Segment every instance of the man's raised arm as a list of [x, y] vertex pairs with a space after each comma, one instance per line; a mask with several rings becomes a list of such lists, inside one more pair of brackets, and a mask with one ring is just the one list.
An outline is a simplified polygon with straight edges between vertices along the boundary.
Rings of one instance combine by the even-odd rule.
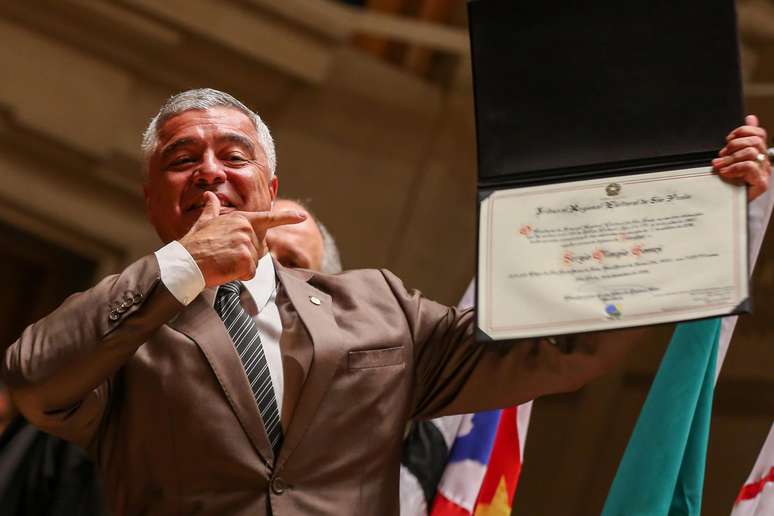
[[120, 274], [108, 277], [89, 290], [71, 296], [53, 313], [26, 328], [19, 339], [6, 350], [0, 365], [0, 371], [18, 407], [28, 420], [45, 430], [85, 445], [91, 440], [109, 400], [112, 376], [150, 335], [183, 307], [161, 282], [159, 266], [155, 256], [149, 255], [130, 265]]

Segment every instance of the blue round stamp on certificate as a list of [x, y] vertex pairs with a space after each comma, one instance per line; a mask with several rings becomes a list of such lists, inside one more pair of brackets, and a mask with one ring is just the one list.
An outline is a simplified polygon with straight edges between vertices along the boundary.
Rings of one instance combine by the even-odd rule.
[[609, 319], [610, 318], [614, 318], [616, 319], [621, 317], [621, 313], [617, 306], [614, 304], [608, 304], [605, 308], [605, 312]]

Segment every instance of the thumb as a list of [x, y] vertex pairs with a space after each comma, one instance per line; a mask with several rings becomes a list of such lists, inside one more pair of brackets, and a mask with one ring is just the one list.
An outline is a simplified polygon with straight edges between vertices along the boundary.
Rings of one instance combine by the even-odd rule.
[[217, 196], [212, 191], [207, 191], [202, 195], [205, 199], [205, 204], [197, 222], [205, 222], [218, 216], [220, 212], [221, 204]]
[[759, 126], [759, 122], [757, 116], [755, 115], [750, 114], [745, 117], [745, 124], [748, 125], [757, 127]]

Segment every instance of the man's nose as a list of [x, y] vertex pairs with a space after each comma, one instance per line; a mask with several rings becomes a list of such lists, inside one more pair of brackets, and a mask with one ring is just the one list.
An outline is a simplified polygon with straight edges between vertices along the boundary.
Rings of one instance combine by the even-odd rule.
[[204, 187], [225, 182], [226, 175], [223, 166], [212, 152], [206, 152], [202, 158], [202, 161], [200, 165], [194, 172], [192, 179], [198, 186], [204, 186]]

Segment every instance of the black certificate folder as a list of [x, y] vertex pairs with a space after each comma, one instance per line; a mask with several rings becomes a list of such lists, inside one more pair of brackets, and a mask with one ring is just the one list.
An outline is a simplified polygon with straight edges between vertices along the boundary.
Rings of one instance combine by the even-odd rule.
[[[584, 181], [627, 177], [672, 170], [677, 174], [708, 167], [730, 131], [743, 121], [739, 56], [735, 6], [732, 0], [645, 0], [577, 2], [522, 2], [511, 0], [473, 0], [468, 3], [476, 110], [479, 206], [497, 192]], [[481, 309], [481, 261], [489, 231], [483, 231], [479, 217], [479, 268], [477, 276], [478, 304]], [[747, 311], [748, 285], [736, 285], [737, 302], [732, 310], [715, 314]], [[624, 312], [615, 325], [589, 325], [590, 330], [653, 323], [649, 318], [627, 320]], [[570, 332], [540, 324], [521, 335], [548, 335]], [[664, 321], [700, 318], [695, 313], [677, 311]], [[734, 242], [743, 248], [746, 274], [746, 227]], [[677, 188], [660, 190], [656, 197], [691, 188], [689, 182]], [[602, 301], [606, 310], [619, 310], [615, 303]], [[481, 336], [500, 340], [484, 331], [480, 323]], [[711, 306], [716, 299], [708, 291], [707, 304]], [[631, 190], [624, 182], [621, 196]], [[636, 282], [625, 286], [647, 288]], [[661, 249], [663, 261], [670, 251]], [[502, 304], [496, 294], [491, 302]]]

